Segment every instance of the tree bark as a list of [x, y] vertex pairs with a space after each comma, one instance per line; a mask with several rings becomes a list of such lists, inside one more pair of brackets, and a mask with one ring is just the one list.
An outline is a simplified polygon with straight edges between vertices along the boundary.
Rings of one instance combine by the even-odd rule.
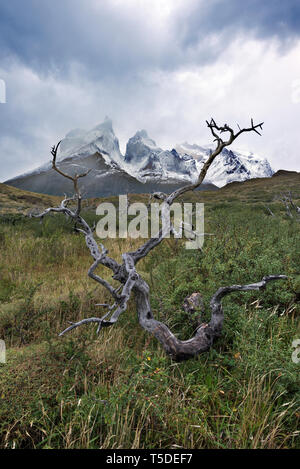
[[[73, 181], [75, 195], [72, 199], [65, 198], [59, 207], [48, 209], [39, 215], [31, 215], [42, 219], [48, 213], [63, 213], [75, 222], [78, 231], [84, 234], [87, 246], [94, 261], [88, 271], [88, 276], [108, 290], [113, 300], [113, 305], [98, 305], [109, 310], [102, 316], [84, 319], [72, 324], [59, 335], [62, 336], [76, 328], [86, 324], [94, 323], [98, 325], [97, 332], [103, 327], [109, 327], [116, 323], [121, 314], [125, 313], [132, 292], [135, 296], [138, 319], [141, 326], [144, 330], [156, 337], [170, 357], [177, 361], [187, 360], [210, 349], [213, 343], [221, 335], [224, 319], [224, 315], [221, 302], [224, 296], [236, 291], [261, 290], [271, 281], [288, 278], [283, 275], [276, 275], [264, 277], [261, 282], [245, 285], [236, 285], [219, 288], [210, 301], [211, 317], [209, 322], [200, 324], [192, 338], [184, 341], [177, 339], [167, 326], [154, 318], [151, 310], [149, 286], [136, 270], [136, 266], [140, 260], [146, 256], [161, 243], [166, 235], [163, 228], [155, 237], [148, 240], [134, 252], [129, 252], [122, 255], [123, 262], [120, 264], [108, 256], [108, 252], [102, 244], [98, 245], [94, 238], [93, 230], [81, 216], [81, 196], [77, 181], [87, 173], [72, 177], [64, 173], [57, 167], [56, 157], [59, 144], [52, 148], [51, 152], [53, 156], [52, 166], [60, 175]], [[168, 210], [176, 198], [199, 187], [202, 183], [209, 168], [217, 156], [239, 136], [244, 132], [254, 131], [260, 135], [257, 129], [262, 129], [262, 123], [255, 125], [251, 122], [251, 127], [242, 129], [235, 133], [227, 124], [219, 127], [212, 118], [207, 124], [216, 142], [216, 147], [203, 166], [196, 183], [187, 185], [168, 195], [161, 193], [153, 194], [154, 197], [163, 201], [162, 208], [162, 216], [167, 218]], [[94, 272], [101, 265], [107, 267], [113, 272], [113, 279], [120, 283], [120, 287], [116, 289]], [[77, 205], [75, 210], [71, 210], [67, 205], [73, 201]], [[223, 133], [229, 134], [228, 140], [224, 141], [221, 137]]]

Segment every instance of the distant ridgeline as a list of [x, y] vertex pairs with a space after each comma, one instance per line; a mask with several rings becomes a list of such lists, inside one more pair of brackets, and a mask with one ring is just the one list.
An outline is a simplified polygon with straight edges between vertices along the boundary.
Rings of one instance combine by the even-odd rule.
[[[99, 197], [131, 193], [150, 193], [155, 191], [170, 192], [184, 185], [195, 181], [204, 163], [209, 156], [210, 148], [186, 143], [177, 145], [171, 151], [162, 149], [156, 145], [155, 141], [149, 138], [145, 130], [139, 131], [128, 141], [125, 156], [121, 153], [118, 140], [114, 133], [111, 120], [106, 118], [104, 122], [89, 131], [78, 129], [70, 131], [61, 142], [58, 159], [59, 166], [65, 173], [72, 174], [90, 170], [89, 174], [81, 181], [82, 194], [86, 197]], [[241, 152], [224, 149], [221, 155], [214, 161], [200, 190], [216, 190], [230, 182], [239, 181], [260, 177], [271, 177], [273, 172], [267, 160], [258, 158], [251, 153]], [[67, 192], [72, 194], [72, 183], [63, 178], [52, 169], [49, 155], [49, 162], [35, 170], [4, 182], [18, 188], [35, 192], [53, 195], [62, 195]]]

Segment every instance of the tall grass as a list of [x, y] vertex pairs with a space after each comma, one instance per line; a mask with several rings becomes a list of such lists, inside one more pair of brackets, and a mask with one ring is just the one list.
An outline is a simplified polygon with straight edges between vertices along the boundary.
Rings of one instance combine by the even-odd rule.
[[[187, 362], [175, 364], [164, 354], [156, 340], [144, 333], [137, 323], [134, 300], [115, 326], [104, 331], [97, 337], [93, 326], [84, 327], [61, 339], [57, 336], [68, 322], [101, 313], [95, 304], [109, 301], [107, 294], [86, 276], [91, 260], [83, 239], [63, 217], [51, 217], [41, 226], [37, 220], [19, 220], [12, 225], [7, 221], [0, 225], [0, 337], [5, 339], [8, 351], [6, 365], [0, 365], [0, 446], [7, 448], [299, 448], [299, 419], [300, 415], [299, 366], [291, 361], [292, 341], [299, 336], [300, 286], [299, 255], [300, 225], [282, 217], [272, 218], [250, 205], [235, 203], [209, 207], [206, 212], [206, 231], [215, 234], [207, 239], [202, 251], [186, 251], [182, 242], [168, 240], [150, 254], [139, 266], [139, 270], [150, 284], [153, 310], [156, 317], [164, 321], [182, 338], [187, 338], [193, 333], [196, 318], [187, 316], [181, 308], [184, 298], [196, 290], [202, 293], [206, 311], [198, 311], [205, 322], [209, 317], [209, 299], [219, 286], [260, 280], [264, 275], [281, 273], [289, 276], [289, 281], [272, 285], [262, 292], [237, 293], [224, 300], [225, 320], [223, 335], [208, 353]], [[138, 246], [139, 240], [108, 240], [106, 244], [112, 257], [121, 258], [121, 253]], [[108, 279], [111, 273], [104, 269], [102, 275]]]

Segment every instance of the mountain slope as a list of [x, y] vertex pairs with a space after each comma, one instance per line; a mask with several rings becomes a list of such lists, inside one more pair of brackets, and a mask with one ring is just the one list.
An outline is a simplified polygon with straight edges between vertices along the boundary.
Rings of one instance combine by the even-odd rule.
[[[233, 182], [216, 191], [208, 190], [204, 190], [200, 193], [192, 192], [186, 194], [185, 199], [192, 201], [198, 201], [213, 205], [221, 203], [241, 202], [258, 204], [265, 203], [269, 204], [276, 202], [276, 197], [288, 190], [292, 192], [295, 201], [300, 201], [300, 173], [289, 171], [280, 170], [269, 178], [261, 178], [253, 179], [242, 182]], [[0, 214], [23, 212], [34, 207], [43, 208], [60, 205], [61, 197], [51, 196], [26, 191], [0, 183]], [[148, 195], [140, 194], [130, 194], [130, 202], [138, 201], [148, 203]], [[96, 209], [101, 200], [98, 198], [90, 198], [87, 202], [92, 209]], [[109, 200], [117, 203], [118, 198], [109, 196]]]
[[58, 206], [62, 198], [43, 194], [39, 194], [23, 190], [1, 183], [0, 184], [0, 214], [2, 215], [6, 213], [22, 213], [28, 209], [35, 207], [44, 208]]
[[[273, 171], [270, 165], [266, 159], [262, 159], [258, 157], [251, 152], [246, 152], [239, 150], [235, 150], [224, 148], [221, 154], [215, 160], [209, 169], [206, 180], [213, 183], [219, 187], [222, 187], [231, 182], [236, 181], [242, 181], [253, 178], [262, 177], [272, 177]], [[194, 158], [197, 162], [197, 168], [200, 171], [204, 163], [208, 157], [211, 150], [211, 147], [203, 147], [196, 145], [190, 145], [187, 143], [186, 143], [175, 146], [176, 150], [180, 155], [187, 155]]]
[[[136, 178], [117, 166], [113, 166], [108, 164], [101, 153], [96, 153], [90, 156], [66, 158], [59, 165], [61, 170], [71, 175], [78, 172], [88, 169], [92, 170], [84, 179], [80, 180], [80, 186], [83, 197], [106, 197], [112, 195], [132, 193], [150, 193], [155, 191], [170, 192], [185, 184], [182, 180], [168, 178], [163, 180], [156, 178], [150, 179], [144, 182]], [[72, 182], [60, 175], [52, 169], [40, 170], [14, 179], [5, 183], [15, 187], [39, 193], [54, 195], [72, 194], [73, 190]], [[215, 186], [211, 184], [205, 184], [200, 190], [216, 190]]]
[[[139, 131], [128, 141], [125, 157], [121, 154], [118, 140], [114, 133], [111, 120], [106, 118], [104, 122], [89, 131], [78, 129], [69, 132], [61, 142], [57, 160], [58, 164], [63, 171], [69, 174], [80, 173], [89, 169], [91, 173], [81, 182], [84, 186], [82, 192], [86, 197], [107, 196], [128, 193], [147, 193], [155, 191], [169, 192], [191, 182], [195, 182], [201, 169], [210, 152], [209, 148], [186, 144], [179, 145], [171, 151], [165, 150], [156, 145], [155, 141], [150, 138], [145, 130]], [[273, 173], [267, 160], [260, 160], [252, 154], [244, 154], [224, 149], [221, 155], [215, 160], [208, 173], [205, 185], [199, 190], [215, 189], [235, 180], [241, 181], [255, 177], [270, 177]], [[64, 179], [52, 169], [50, 161], [35, 170], [6, 181], [9, 185], [34, 192], [60, 195], [72, 193], [72, 185], [70, 181]]]
[[198, 174], [195, 158], [187, 155], [181, 156], [174, 148], [172, 151], [164, 150], [157, 146], [154, 140], [150, 139], [146, 131], [143, 130], [136, 133], [127, 143], [125, 158], [125, 162], [134, 166], [135, 174], [142, 180], [148, 181], [155, 179], [162, 180], [171, 178], [176, 179], [181, 179], [187, 182], [195, 181]]

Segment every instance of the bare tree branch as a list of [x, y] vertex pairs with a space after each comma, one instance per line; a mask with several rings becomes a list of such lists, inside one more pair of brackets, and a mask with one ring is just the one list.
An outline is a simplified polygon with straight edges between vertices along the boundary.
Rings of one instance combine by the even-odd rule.
[[[94, 261], [88, 271], [88, 275], [107, 290], [115, 301], [111, 306], [107, 304], [98, 305], [109, 309], [102, 317], [87, 318], [72, 324], [59, 335], [61, 336], [83, 325], [93, 323], [98, 324], [97, 333], [104, 327], [109, 327], [117, 322], [121, 314], [125, 312], [133, 292], [135, 297], [138, 317], [140, 325], [159, 340], [166, 352], [175, 360], [182, 360], [190, 358], [209, 349], [220, 334], [222, 329], [224, 317], [221, 301], [224, 296], [235, 291], [243, 291], [258, 290], [264, 288], [270, 281], [288, 278], [282, 275], [268, 276], [263, 278], [261, 282], [245, 285], [236, 285], [219, 288], [210, 301], [211, 317], [209, 324], [200, 324], [192, 338], [186, 341], [179, 341], [166, 325], [154, 319], [150, 303], [149, 286], [136, 270], [136, 264], [152, 250], [162, 242], [170, 228], [168, 223], [163, 224], [156, 237], [151, 238], [135, 251], [122, 254], [122, 264], [120, 264], [108, 256], [108, 252], [102, 244], [98, 245], [94, 238], [94, 228], [91, 228], [81, 215], [81, 196], [77, 181], [88, 173], [73, 176], [67, 175], [57, 167], [56, 160], [60, 142], [51, 149], [52, 157], [52, 168], [62, 176], [74, 182], [74, 198], [65, 198], [58, 208], [49, 208], [35, 217], [42, 218], [51, 212], [63, 213], [76, 222], [77, 231], [84, 234], [87, 246]], [[203, 166], [196, 182], [185, 186], [169, 194], [157, 193], [152, 194], [152, 197], [162, 201], [161, 208], [163, 222], [167, 220], [170, 208], [175, 199], [189, 191], [197, 189], [202, 183], [210, 166], [218, 155], [237, 138], [244, 132], [254, 132], [260, 135], [263, 123], [254, 125], [252, 118], [250, 128], [241, 128], [235, 133], [233, 129], [226, 124], [218, 126], [212, 118], [207, 124], [216, 142], [216, 148], [210, 154]], [[113, 272], [112, 278], [120, 283], [120, 287], [116, 289], [107, 281], [94, 272], [101, 265], [107, 267]], [[77, 202], [76, 211], [72, 210], [67, 206], [71, 202]], [[223, 134], [229, 134], [228, 140], [223, 140]]]
[[149, 287], [142, 279], [136, 292], [138, 315], [140, 324], [145, 330], [153, 334], [162, 345], [168, 355], [170, 355], [174, 360], [179, 361], [185, 360], [193, 357], [210, 349], [213, 343], [220, 335], [222, 330], [224, 319], [224, 315], [221, 303], [224, 296], [236, 291], [246, 291], [263, 289], [271, 281], [288, 278], [283, 275], [275, 275], [264, 277], [261, 282], [245, 285], [236, 285], [220, 288], [213, 296], [210, 302], [211, 314], [211, 318], [209, 323], [201, 324], [192, 338], [186, 341], [182, 341], [176, 338], [166, 325], [154, 319], [151, 312], [149, 300]]
[[286, 192], [288, 193], [284, 193], [277, 197], [277, 200], [281, 201], [285, 207], [287, 216], [292, 219], [296, 218], [299, 222], [300, 220], [300, 207], [299, 207], [294, 203], [293, 198], [291, 191]]
[[[198, 179], [195, 184], [190, 184], [176, 190], [169, 195], [164, 197], [164, 194], [158, 193], [153, 194], [153, 196], [164, 200], [164, 203], [170, 206], [178, 197], [190, 191], [193, 191], [199, 187], [203, 182], [206, 176], [208, 170], [212, 163], [225, 147], [231, 145], [234, 140], [243, 133], [254, 131], [257, 133], [257, 128], [262, 129], [263, 123], [255, 125], [253, 123], [253, 119], [251, 119], [251, 127], [241, 129], [235, 134], [233, 129], [226, 124], [223, 126], [218, 126], [212, 118], [210, 122], [206, 121], [207, 125], [211, 131], [217, 142], [217, 147], [210, 155], [206, 162], [204, 164], [200, 172]], [[164, 239], [164, 234], [162, 229], [157, 235], [149, 240], [134, 252], [131, 253], [135, 263], [144, 257]], [[227, 132], [231, 133], [228, 141], [224, 141], [219, 134]]]
[[56, 163], [57, 155], [58, 150], [61, 143], [61, 140], [57, 145], [52, 147], [51, 151], [52, 157], [53, 155], [52, 164], [52, 168], [61, 175], [66, 178], [72, 181], [74, 186], [74, 191], [78, 199], [78, 201], [81, 200], [81, 196], [78, 185], [78, 180], [86, 176], [90, 173], [91, 170], [89, 170], [84, 173], [80, 174], [76, 174], [73, 176], [68, 175], [58, 168]]
[[269, 206], [268, 206], [264, 204], [263, 204], [269, 214], [273, 217], [275, 217], [274, 213], [272, 211]]

